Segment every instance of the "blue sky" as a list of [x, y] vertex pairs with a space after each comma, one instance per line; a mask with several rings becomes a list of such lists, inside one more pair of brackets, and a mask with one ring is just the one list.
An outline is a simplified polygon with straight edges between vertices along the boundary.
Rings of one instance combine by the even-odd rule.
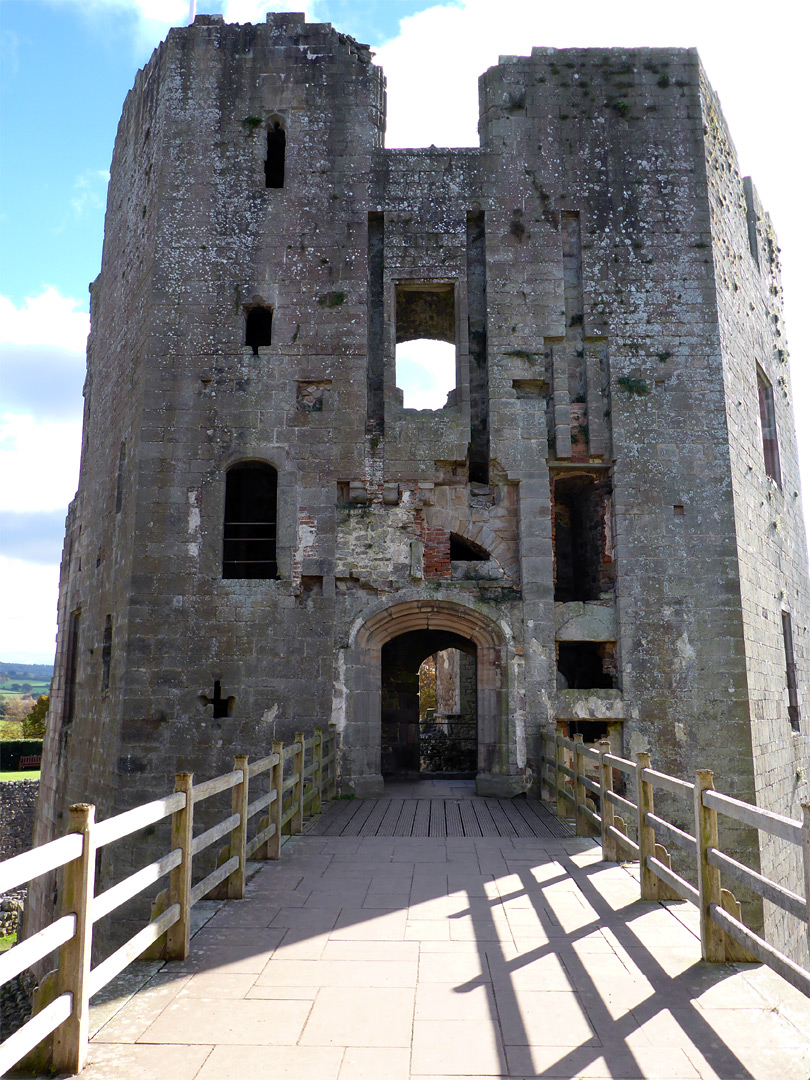
[[[77, 484], [88, 283], [99, 273], [107, 176], [121, 105], [137, 71], [170, 27], [188, 21], [189, 0], [0, 0], [0, 345], [3, 361], [0, 395], [0, 591], [6, 610], [0, 622], [0, 660], [50, 660], [53, 654], [58, 566], [65, 512]], [[235, 0], [197, 0], [198, 12], [222, 12], [229, 21], [262, 21], [266, 9], [305, 10], [310, 21], [325, 21], [373, 46], [388, 78], [388, 145], [476, 145], [477, 76], [503, 54], [528, 53], [532, 46], [696, 45], [722, 103], [745, 173], [750, 173], [775, 223], [781, 244], [797, 419], [810, 477], [810, 445], [808, 356], [810, 335], [802, 315], [810, 289], [805, 253], [810, 249], [810, 215], [805, 214], [807, 163], [806, 7], [777, 0], [767, 8], [737, 0], [685, 0], [677, 6], [630, 0], [618, 6], [595, 0], [574, 0], [566, 6], [541, 0], [456, 0], [445, 4], [410, 0], [300, 0], [291, 4]]]

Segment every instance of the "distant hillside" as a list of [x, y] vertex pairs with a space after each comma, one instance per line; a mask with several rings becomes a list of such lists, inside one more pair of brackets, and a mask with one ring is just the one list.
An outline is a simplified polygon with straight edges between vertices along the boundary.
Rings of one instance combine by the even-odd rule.
[[53, 665], [32, 663], [28, 664], [20, 663], [13, 663], [0, 661], [0, 678], [13, 679], [40, 680], [50, 680], [53, 675]]

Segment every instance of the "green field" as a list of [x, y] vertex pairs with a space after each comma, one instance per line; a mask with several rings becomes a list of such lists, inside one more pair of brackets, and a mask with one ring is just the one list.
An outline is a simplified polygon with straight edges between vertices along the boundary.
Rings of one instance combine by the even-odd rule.
[[28, 779], [40, 780], [40, 770], [35, 770], [0, 771], [0, 782]]

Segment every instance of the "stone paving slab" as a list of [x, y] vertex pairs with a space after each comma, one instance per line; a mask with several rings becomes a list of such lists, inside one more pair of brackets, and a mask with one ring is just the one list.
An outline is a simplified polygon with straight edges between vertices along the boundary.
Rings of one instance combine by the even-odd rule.
[[146, 986], [133, 997], [107, 1001], [94, 1015], [96, 1030], [83, 1080], [217, 1080], [287, 1077], [297, 1080], [432, 1080], [460, 1077], [628, 1080], [807, 1080], [810, 1075], [810, 1002], [770, 971], [757, 965], [705, 965], [700, 959], [695, 908], [683, 903], [641, 903], [635, 868], [603, 863], [593, 842], [574, 838], [395, 838], [304, 835], [286, 845], [281, 863], [265, 864], [247, 885], [247, 898], [212, 908], [208, 924], [194, 936], [190, 961], [143, 969]]

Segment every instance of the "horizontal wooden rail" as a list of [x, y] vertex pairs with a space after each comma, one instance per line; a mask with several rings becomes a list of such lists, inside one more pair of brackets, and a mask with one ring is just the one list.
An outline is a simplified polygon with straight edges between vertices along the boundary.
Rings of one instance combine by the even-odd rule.
[[248, 775], [251, 779], [260, 774], [267, 771], [276, 765], [280, 759], [278, 754], [272, 754], [249, 764], [248, 771]]
[[792, 819], [743, 802], [713, 790], [708, 790], [703, 793], [703, 806], [720, 812], [733, 819], [744, 823], [798, 845], [802, 844], [802, 824]]
[[241, 770], [235, 770], [229, 773], [204, 782], [194, 787], [193, 792], [193, 801], [195, 805], [200, 802], [219, 793], [232, 788], [243, 781], [243, 775]]
[[662, 832], [668, 837], [670, 841], [683, 848], [693, 853], [696, 851], [696, 840], [692, 835], [678, 828], [669, 822], [657, 815], [648, 812], [645, 818], [653, 827], [657, 833]]
[[174, 904], [161, 915], [137, 933], [90, 972], [89, 981], [89, 996], [93, 996], [136, 959], [171, 926], [180, 918], [180, 904]]
[[635, 814], [637, 810], [637, 805], [631, 801], [623, 797], [612, 791], [608, 791], [606, 794], [606, 798], [612, 805], [617, 806], [630, 812], [631, 813]]
[[44, 1039], [53, 1032], [72, 1015], [72, 995], [65, 992], [33, 1016], [13, 1034], [0, 1045], [0, 1076], [4, 1076], [12, 1067], [20, 1061]]
[[609, 830], [611, 836], [613, 840], [623, 845], [637, 857], [639, 852], [639, 845], [628, 836], [612, 826]]
[[687, 881], [673, 871], [654, 856], [648, 856], [647, 863], [651, 870], [674, 891], [680, 894], [683, 899], [688, 901], [695, 905], [699, 904], [699, 891]]
[[805, 920], [807, 908], [804, 898], [763, 876], [719, 850], [710, 847], [708, 854], [708, 862], [753, 891], [801, 920]]
[[610, 754], [605, 754], [604, 759], [605, 763], [620, 771], [627, 773], [633, 773], [636, 769], [635, 763], [629, 760]]
[[[0, 864], [0, 892], [9, 891], [40, 876], [64, 867], [65, 882], [60, 891], [64, 913], [55, 921], [0, 956], [0, 986], [59, 949], [55, 1000], [40, 1007], [34, 1016], [0, 1045], [0, 1074], [8, 1070], [55, 1030], [50, 1059], [56, 1071], [78, 1073], [83, 1067], [87, 1043], [87, 1009], [89, 1000], [146, 950], [171, 959], [185, 959], [189, 952], [190, 912], [193, 905], [207, 895], [244, 896], [245, 864], [248, 858], [279, 858], [281, 827], [289, 825], [291, 832], [301, 832], [305, 803], [318, 812], [322, 797], [335, 793], [337, 755], [334, 730], [325, 737], [319, 730], [310, 738], [298, 733], [290, 747], [276, 741], [272, 753], [251, 763], [246, 756], [237, 756], [233, 771], [194, 785], [191, 773], [177, 773], [174, 793], [96, 823], [94, 806], [78, 803], [70, 809], [70, 833]], [[171, 817], [170, 851], [94, 896], [95, 854], [101, 848]], [[90, 962], [94, 924], [169, 875], [169, 886], [153, 903], [153, 919], [93, 969]], [[231, 813], [194, 838], [194, 807], [210, 797], [231, 790]], [[192, 887], [192, 859], [223, 837], [230, 841], [219, 854], [218, 866]], [[270, 772], [270, 790], [249, 799], [250, 780]], [[256, 835], [248, 839], [247, 824], [267, 807], [270, 813], [260, 819]], [[284, 764], [292, 760], [292, 773], [284, 779]], [[282, 815], [282, 803], [287, 792], [291, 804]]]
[[229, 835], [240, 821], [239, 813], [231, 815], [221, 822], [202, 833], [193, 839], [191, 847], [192, 855], [196, 855], [210, 846], [225, 835]]
[[57, 949], [74, 935], [77, 921], [76, 915], [71, 913], [59, 919], [0, 955], [0, 985], [7, 982]]
[[162, 878], [182, 862], [182, 850], [175, 849], [166, 855], [124, 879], [107, 890], [95, 896], [92, 906], [91, 921], [96, 922]]
[[0, 894], [12, 891], [20, 885], [32, 880], [37, 877], [67, 864], [80, 856], [82, 851], [82, 838], [76, 834], [68, 834], [62, 837], [13, 857], [0, 864]]
[[174, 794], [134, 808], [95, 824], [94, 832], [95, 846], [99, 848], [130, 835], [159, 821], [185, 806], [185, 795], [181, 793]]
[[728, 934], [763, 963], [772, 968], [788, 982], [803, 993], [810, 997], [810, 973], [796, 964], [762, 939], [742, 923], [735, 919], [719, 905], [712, 905], [711, 912], [712, 917], [724, 932]]
[[653, 785], [653, 787], [665, 790], [672, 794], [686, 796], [691, 799], [694, 792], [694, 784], [687, 782], [652, 769], [643, 769], [642, 778]]

